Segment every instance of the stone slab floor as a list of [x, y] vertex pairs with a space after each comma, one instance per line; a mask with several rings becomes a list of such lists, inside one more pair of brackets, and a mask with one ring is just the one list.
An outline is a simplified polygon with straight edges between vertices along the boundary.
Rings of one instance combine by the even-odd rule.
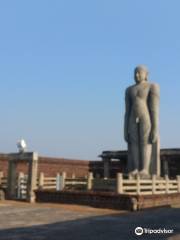
[[[59, 204], [30, 204], [21, 202], [7, 201], [0, 202], [0, 240], [115, 240], [148, 239], [155, 239], [180, 240], [180, 206], [169, 208], [162, 208], [137, 212], [115, 211], [116, 210], [99, 209], [83, 206]], [[171, 229], [175, 230], [173, 234], [142, 234], [141, 236], [137, 236], [134, 232], [135, 228], [140, 226], [144, 228], [157, 229], [162, 228]]]

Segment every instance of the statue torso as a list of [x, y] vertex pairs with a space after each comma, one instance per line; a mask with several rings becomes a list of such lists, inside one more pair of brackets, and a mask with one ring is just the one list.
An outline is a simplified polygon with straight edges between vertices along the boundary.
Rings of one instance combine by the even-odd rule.
[[148, 99], [151, 86], [151, 84], [147, 82], [145, 82], [143, 83], [134, 85], [128, 88], [128, 95], [130, 102], [130, 117], [132, 120], [132, 118], [137, 120], [137, 119], [141, 120], [149, 118]]

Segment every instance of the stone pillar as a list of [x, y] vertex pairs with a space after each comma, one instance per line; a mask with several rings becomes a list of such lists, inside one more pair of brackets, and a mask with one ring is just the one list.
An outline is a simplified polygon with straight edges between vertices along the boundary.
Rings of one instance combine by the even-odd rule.
[[39, 184], [38, 185], [39, 189], [43, 189], [44, 183], [44, 174], [42, 171], [39, 176]]
[[28, 177], [27, 190], [27, 200], [30, 202], [35, 202], [35, 195], [34, 191], [37, 187], [37, 178], [38, 162], [38, 154], [34, 152], [32, 153], [32, 157], [29, 161]]
[[17, 178], [16, 174], [17, 176], [16, 171], [16, 162], [12, 160], [9, 160], [8, 172], [7, 185], [7, 195], [8, 199], [16, 199], [16, 187], [17, 179], [15, 178]]
[[66, 183], [66, 176], [67, 176], [66, 172], [62, 172], [59, 176], [58, 182], [59, 181], [58, 191], [63, 191], [65, 189]]
[[90, 171], [88, 175], [87, 186], [87, 190], [92, 190], [93, 186], [93, 181], [92, 183], [93, 179], [93, 173], [91, 172]]
[[61, 185], [61, 178], [59, 173], [57, 173], [56, 178], [56, 191], [60, 191]]
[[136, 177], [137, 188], [136, 192], [139, 196], [141, 192], [140, 183], [140, 175], [138, 173]]
[[66, 185], [66, 179], [67, 175], [66, 172], [63, 171], [62, 174], [62, 190], [64, 190]]
[[152, 175], [152, 194], [156, 194], [156, 175]]
[[117, 178], [116, 182], [117, 180], [116, 186], [117, 184], [116, 190], [117, 194], [122, 194], [123, 192], [123, 177], [122, 173], [117, 173]]
[[110, 168], [109, 163], [110, 165], [110, 159], [108, 158], [103, 158], [104, 168], [104, 178], [109, 178], [110, 176]]
[[169, 170], [168, 161], [165, 157], [162, 159], [163, 165], [163, 176], [168, 175], [169, 177]]
[[166, 185], [166, 189], [165, 190], [168, 195], [169, 192], [169, 179], [168, 175], [165, 175]]

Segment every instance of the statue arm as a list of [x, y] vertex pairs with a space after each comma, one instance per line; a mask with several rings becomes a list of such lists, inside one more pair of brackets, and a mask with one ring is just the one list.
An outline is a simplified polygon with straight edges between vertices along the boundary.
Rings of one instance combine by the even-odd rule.
[[159, 86], [156, 84], [152, 84], [151, 86], [149, 98], [149, 109], [151, 121], [151, 128], [150, 141], [153, 143], [157, 141], [158, 134], [159, 116], [159, 103], [160, 93]]
[[129, 93], [129, 89], [130, 88], [126, 89], [125, 96], [125, 111], [124, 126], [124, 138], [127, 143], [129, 139], [128, 138], [128, 125], [129, 121], [130, 109], [130, 100]]

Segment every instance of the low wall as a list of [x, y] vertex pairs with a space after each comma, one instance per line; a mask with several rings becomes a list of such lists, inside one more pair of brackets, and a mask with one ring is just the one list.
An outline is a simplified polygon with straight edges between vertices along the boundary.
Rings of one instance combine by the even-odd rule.
[[165, 206], [169, 205], [169, 206], [173, 205], [180, 204], [180, 193], [172, 193], [170, 194], [165, 194], [147, 195], [140, 195], [136, 197], [138, 205], [138, 209], [143, 209], [153, 207]]
[[39, 191], [35, 191], [36, 195], [36, 201], [39, 202], [63, 203], [73, 204], [86, 205], [99, 208], [120, 209], [123, 209], [132, 210], [132, 202], [131, 198], [127, 195], [121, 195], [121, 196], [114, 193], [102, 192], [93, 192], [89, 191], [85, 192], [79, 191], [63, 191], [43, 190], [37, 190]]
[[119, 209], [128, 210], [139, 210], [149, 208], [168, 206], [175, 204], [179, 204], [180, 200], [180, 193], [169, 194], [149, 195], [142, 196], [140, 195], [134, 195], [120, 194], [105, 192], [97, 192], [67, 191], [63, 191], [41, 190], [37, 190], [36, 193], [36, 198], [37, 202], [44, 202], [74, 204], [86, 205], [99, 208]]

